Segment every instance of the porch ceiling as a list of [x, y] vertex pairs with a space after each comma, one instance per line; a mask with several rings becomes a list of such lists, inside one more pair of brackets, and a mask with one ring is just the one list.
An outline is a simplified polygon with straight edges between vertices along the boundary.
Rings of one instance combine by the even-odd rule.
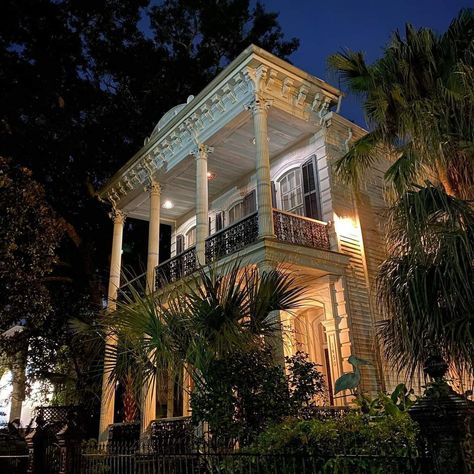
[[[255, 171], [255, 152], [253, 122], [250, 112], [244, 111], [233, 120], [220, 129], [207, 143], [214, 148], [214, 152], [208, 156], [208, 170], [216, 174], [216, 178], [209, 181], [209, 202], [234, 186]], [[193, 156], [189, 156], [166, 174], [163, 180], [162, 203], [169, 200], [173, 205], [172, 209], [161, 209], [161, 220], [173, 222], [195, 209], [195, 165]], [[284, 152], [284, 151], [310, 134], [315, 133], [315, 125], [298, 119], [276, 108], [271, 108], [268, 117], [268, 130], [270, 154], [270, 160]], [[149, 201], [147, 193], [143, 191], [134, 197], [127, 205], [125, 209], [130, 217], [139, 219], [148, 220], [149, 210]]]

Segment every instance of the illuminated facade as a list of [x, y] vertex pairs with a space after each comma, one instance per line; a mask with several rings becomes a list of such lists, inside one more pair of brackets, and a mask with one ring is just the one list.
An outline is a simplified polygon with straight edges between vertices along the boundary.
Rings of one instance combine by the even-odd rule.
[[[198, 263], [225, 262], [238, 258], [250, 265], [265, 269], [279, 261], [301, 275], [309, 291], [307, 304], [295, 314], [280, 314], [281, 319], [291, 330], [284, 350], [290, 353], [302, 348], [320, 366], [328, 382], [330, 403], [337, 405], [347, 403], [347, 397], [333, 398], [331, 386], [342, 373], [353, 370], [346, 360], [351, 353], [371, 361], [373, 365], [363, 367], [362, 388], [368, 392], [392, 386], [383, 372], [374, 339], [375, 322], [378, 318], [373, 299], [374, 275], [384, 252], [377, 212], [383, 206], [382, 170], [371, 175], [356, 198], [350, 188], [335, 179], [332, 164], [347, 151], [350, 143], [367, 132], [338, 114], [342, 94], [338, 89], [252, 45], [218, 75], [201, 93], [169, 111], [159, 122], [142, 148], [110, 181], [100, 194], [113, 205], [114, 233], [109, 291], [109, 309], [113, 309], [119, 283], [123, 229], [125, 217], [149, 221], [147, 286], [154, 287], [157, 272], [171, 282], [193, 272]], [[172, 226], [171, 259], [160, 259], [159, 222]], [[145, 428], [156, 416], [156, 393], [149, 393], [142, 405], [142, 424]], [[101, 433], [113, 422], [114, 397], [106, 394], [102, 400]], [[168, 416], [177, 415], [169, 402]]]

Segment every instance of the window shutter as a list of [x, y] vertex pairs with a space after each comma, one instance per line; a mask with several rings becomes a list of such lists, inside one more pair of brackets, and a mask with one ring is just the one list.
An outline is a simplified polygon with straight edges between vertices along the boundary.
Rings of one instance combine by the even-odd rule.
[[184, 250], [184, 236], [180, 234], [181, 235], [177, 235], [176, 240], [176, 253], [177, 255], [183, 252]]
[[253, 213], [257, 211], [256, 204], [256, 194], [255, 190], [253, 190], [244, 197], [243, 204], [244, 216], [246, 216]]
[[321, 219], [321, 214], [319, 194], [319, 190], [315, 159], [314, 155], [312, 158], [302, 165], [303, 181], [304, 205], [306, 218], [307, 217], [315, 219]]
[[272, 206], [273, 208], [277, 208], [276, 193], [276, 189], [275, 182], [273, 181], [271, 181], [271, 185], [272, 199]]
[[211, 218], [209, 215], [208, 220], [208, 236], [210, 236], [212, 232], [212, 229]]
[[216, 214], [215, 227], [216, 227], [215, 231], [217, 232], [221, 230], [224, 226], [224, 219], [223, 212], [219, 212]]

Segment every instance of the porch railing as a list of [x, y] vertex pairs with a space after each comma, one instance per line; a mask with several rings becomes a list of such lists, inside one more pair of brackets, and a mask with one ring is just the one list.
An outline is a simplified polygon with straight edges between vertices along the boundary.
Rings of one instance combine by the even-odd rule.
[[158, 266], [156, 273], [156, 288], [161, 287], [165, 284], [174, 282], [193, 273], [197, 269], [196, 250], [194, 246], [185, 250], [185, 251], [174, 257], [169, 259]]
[[330, 244], [328, 230], [326, 223], [283, 211], [274, 209], [273, 211], [274, 227], [276, 238], [281, 241], [303, 246], [320, 249], [329, 250]]
[[[275, 236], [278, 240], [308, 247], [329, 250], [330, 246], [327, 224], [323, 222], [279, 210], [273, 210]], [[205, 245], [206, 262], [210, 263], [234, 253], [255, 242], [258, 238], [258, 213], [255, 212], [214, 234], [207, 239]], [[180, 254], [164, 262], [157, 267], [156, 278], [156, 286], [161, 287], [165, 284], [174, 282], [194, 272], [197, 267], [197, 263], [195, 247], [193, 246]]]
[[238, 251], [257, 240], [258, 236], [258, 213], [256, 212], [247, 216], [228, 227], [214, 234], [206, 240], [206, 261], [210, 263]]

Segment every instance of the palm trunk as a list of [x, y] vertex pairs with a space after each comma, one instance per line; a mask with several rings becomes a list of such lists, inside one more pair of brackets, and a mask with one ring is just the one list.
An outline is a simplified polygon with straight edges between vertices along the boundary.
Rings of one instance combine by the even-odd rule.
[[123, 399], [124, 417], [123, 422], [128, 423], [134, 422], [137, 418], [138, 408], [134, 391], [132, 374], [129, 372], [125, 380], [124, 389]]

